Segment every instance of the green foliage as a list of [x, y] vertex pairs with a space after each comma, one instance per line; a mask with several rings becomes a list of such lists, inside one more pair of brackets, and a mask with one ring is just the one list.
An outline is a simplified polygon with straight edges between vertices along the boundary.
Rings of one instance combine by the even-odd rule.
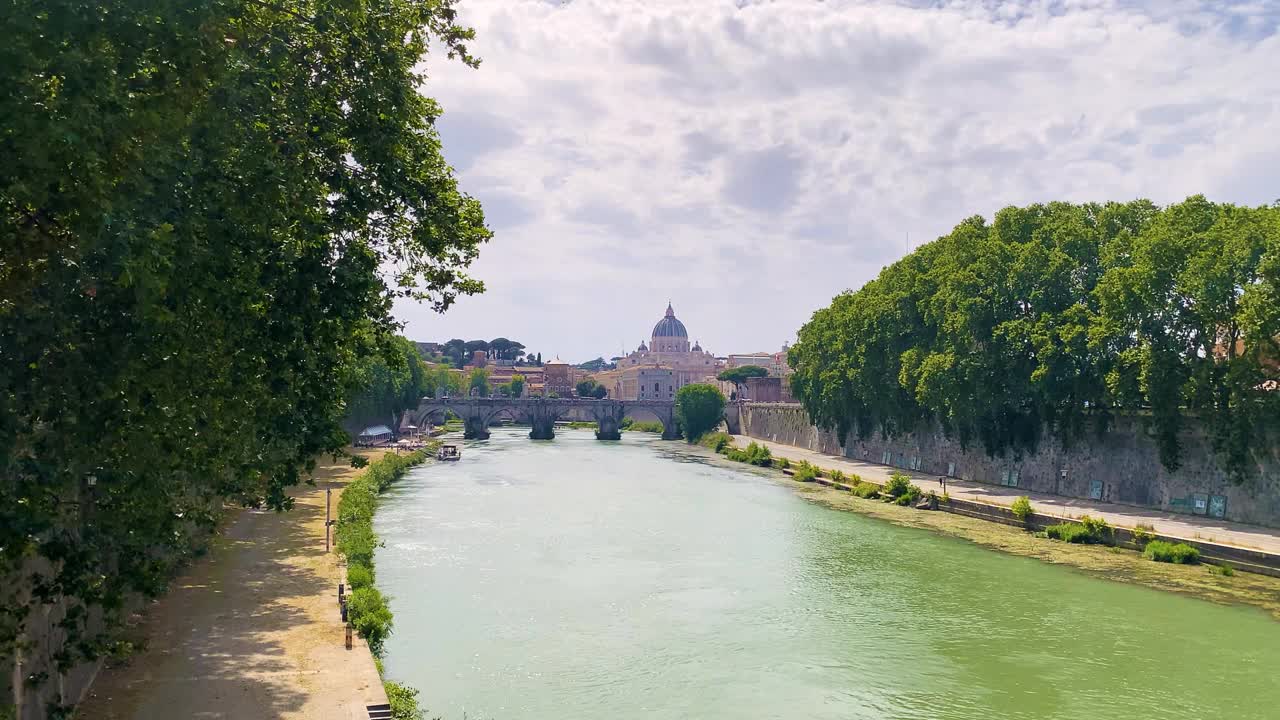
[[424, 720], [425, 714], [419, 705], [418, 698], [419, 690], [393, 681], [384, 681], [384, 689], [390, 705], [393, 720]]
[[1180, 564], [1194, 564], [1200, 561], [1200, 551], [1196, 548], [1185, 543], [1174, 543], [1158, 540], [1148, 542], [1144, 550], [1144, 556], [1153, 561]]
[[805, 461], [801, 461], [796, 467], [793, 477], [796, 481], [803, 482], [810, 482], [816, 479], [820, 474], [817, 467]]
[[1104, 431], [1117, 416], [1144, 417], [1156, 437], [1165, 467], [1179, 466], [1177, 434], [1191, 416], [1201, 418], [1226, 469], [1242, 482], [1264, 448], [1273, 447], [1280, 432], [1280, 393], [1266, 390], [1268, 381], [1277, 381], [1280, 346], [1280, 206], [1245, 208], [1194, 197], [1162, 209], [1147, 201], [1080, 205], [1057, 203], [1001, 210], [990, 222], [975, 216], [890, 266], [856, 292], [842, 293], [803, 326], [789, 354], [792, 391], [818, 425], [865, 438], [877, 430], [893, 437], [933, 422], [964, 444], [981, 444], [989, 453], [1033, 449], [1046, 429], [1068, 442], [1091, 430]]
[[386, 638], [390, 635], [392, 627], [392, 615], [385, 598], [377, 588], [369, 586], [354, 589], [348, 596], [347, 603], [349, 620], [355, 629], [366, 640], [374, 656], [381, 656]]
[[468, 393], [476, 395], [480, 397], [487, 397], [490, 395], [489, 372], [487, 368], [473, 368], [468, 375]]
[[902, 496], [908, 492], [911, 486], [910, 477], [903, 473], [893, 471], [887, 483], [883, 486], [882, 493], [886, 497], [895, 499]]
[[835, 469], [836, 470], [831, 470], [827, 473], [833, 482], [844, 483], [847, 479], [846, 475], [842, 471]]
[[740, 389], [742, 385], [746, 384], [748, 379], [754, 377], [766, 377], [769, 371], [763, 367], [750, 365], [726, 369], [717, 375], [717, 379], [726, 382], [731, 382]]
[[853, 486], [852, 493], [858, 497], [866, 499], [874, 499], [880, 496], [880, 487], [873, 483], [862, 481]]
[[413, 343], [402, 337], [396, 336], [385, 347], [355, 367], [355, 382], [358, 388], [347, 403], [347, 420], [349, 425], [361, 427], [377, 422], [386, 423], [392, 417], [393, 427], [398, 427], [404, 411], [417, 407], [422, 398], [435, 395], [440, 375], [424, 362]]
[[705, 434], [700, 443], [718, 453], [723, 453], [732, 443], [732, 439], [728, 434], [721, 432]]
[[704, 434], [713, 429], [720, 423], [726, 401], [722, 393], [716, 387], [706, 384], [690, 384], [679, 389], [676, 394], [675, 407], [676, 416], [688, 442], [695, 442]]
[[725, 453], [726, 457], [731, 460], [763, 467], [772, 467], [773, 459], [768, 448], [751, 441], [745, 449], [731, 448]]
[[607, 389], [592, 378], [587, 378], [578, 382], [575, 387], [576, 392], [579, 397], [587, 398], [604, 399], [608, 393]]
[[1079, 523], [1065, 522], [1049, 526], [1045, 530], [1047, 537], [1071, 543], [1082, 544], [1112, 544], [1114, 541], [1112, 529], [1103, 519], [1085, 515], [1080, 518]]
[[[773, 464], [775, 468], [784, 470], [789, 468], [792, 466], [788, 458], [783, 457], [781, 458], [777, 458], [773, 460]], [[767, 454], [767, 448], [764, 448]]]
[[901, 494], [893, 498], [894, 503], [901, 506], [911, 506], [917, 503], [920, 499], [922, 495], [922, 489], [913, 484], [909, 484], [905, 491]]
[[1029, 517], [1034, 511], [1032, 504], [1027, 496], [1019, 496], [1012, 504], [1010, 508], [1015, 517], [1025, 524]]
[[1235, 575], [1235, 571], [1233, 566], [1226, 562], [1222, 562], [1221, 564], [1208, 566], [1210, 574], [1228, 577], [1231, 577]]
[[352, 590], [364, 587], [369, 587], [373, 585], [374, 580], [372, 567], [368, 564], [350, 564], [347, 571], [347, 582]]
[[523, 375], [517, 373], [512, 375], [511, 379], [507, 385], [509, 389], [509, 393], [510, 397], [520, 397], [523, 395], [526, 379]]
[[374, 574], [373, 557], [378, 541], [372, 529], [372, 519], [377, 503], [377, 496], [411, 467], [430, 457], [439, 444], [432, 442], [425, 448], [406, 454], [388, 453], [368, 465], [360, 475], [346, 486], [338, 503], [337, 550], [346, 558], [348, 581], [352, 588], [348, 603], [349, 619], [357, 631], [365, 638], [375, 655], [380, 655], [383, 643], [391, 631], [392, 616], [381, 593], [372, 585]]
[[1140, 546], [1144, 546], [1153, 540], [1155, 536], [1154, 528], [1151, 524], [1139, 523], [1131, 530], [1133, 541]]
[[156, 594], [225, 501], [284, 510], [293, 503], [285, 489], [301, 481], [321, 453], [341, 453], [346, 441], [341, 423], [371, 356], [395, 356], [393, 303], [414, 296], [441, 310], [483, 287], [463, 272], [490, 236], [479, 203], [459, 190], [435, 127], [442, 108], [422, 91], [426, 71], [448, 55], [475, 65], [465, 46], [473, 32], [456, 24], [455, 0], [317, 3], [288, 0], [221, 0], [216, 3], [13, 0], [0, 14], [0, 117], [4, 118], [0, 193], [0, 578], [29, 577], [0, 589], [0, 656], [9, 655], [29, 610], [66, 602], [64, 670], [93, 650], [83, 622], [105, 610], [109, 626], [132, 593]]
[[620, 429], [626, 431], [661, 433], [665, 430], [662, 423], [658, 421], [636, 421], [629, 417], [624, 419], [620, 425]]

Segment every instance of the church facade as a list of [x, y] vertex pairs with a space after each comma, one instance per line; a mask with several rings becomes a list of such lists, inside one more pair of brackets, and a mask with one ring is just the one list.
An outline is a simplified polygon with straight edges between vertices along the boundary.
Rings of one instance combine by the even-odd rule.
[[618, 369], [612, 373], [613, 384], [609, 385], [611, 397], [624, 400], [656, 399], [673, 400], [675, 392], [685, 385], [706, 382], [716, 383], [715, 377], [722, 369], [714, 355], [704, 350], [696, 341], [691, 345], [686, 327], [675, 315], [670, 303], [664, 316], [654, 327], [648, 344], [642, 342], [636, 350], [618, 361]]

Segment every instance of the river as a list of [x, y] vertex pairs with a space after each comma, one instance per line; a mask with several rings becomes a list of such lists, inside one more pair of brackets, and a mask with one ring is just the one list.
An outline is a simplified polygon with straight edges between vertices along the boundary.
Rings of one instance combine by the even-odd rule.
[[378, 586], [391, 596], [396, 628], [387, 645], [386, 676], [418, 687], [429, 718], [503, 720], [750, 718], [1037, 720], [1229, 719], [1280, 718], [1280, 625], [1264, 613], [1098, 579], [1066, 568], [1002, 554], [959, 540], [815, 505], [759, 470], [726, 463], [701, 450], [632, 432], [616, 443], [597, 442], [590, 431], [561, 431], [550, 443], [527, 440], [527, 429], [495, 429], [491, 440], [465, 443], [462, 462], [418, 467], [387, 492], [374, 524], [385, 545], [376, 558]]

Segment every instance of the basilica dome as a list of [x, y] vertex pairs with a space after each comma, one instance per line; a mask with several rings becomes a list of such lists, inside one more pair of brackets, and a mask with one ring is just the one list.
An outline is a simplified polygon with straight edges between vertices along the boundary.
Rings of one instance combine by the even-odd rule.
[[687, 339], [688, 335], [687, 331], [682, 322], [675, 317], [674, 312], [670, 304], [669, 304], [664, 317], [655, 325], [652, 334], [652, 338], [682, 338]]

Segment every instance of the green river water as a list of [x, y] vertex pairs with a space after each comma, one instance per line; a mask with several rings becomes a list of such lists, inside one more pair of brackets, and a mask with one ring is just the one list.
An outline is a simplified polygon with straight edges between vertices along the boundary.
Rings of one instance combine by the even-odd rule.
[[1066, 719], [1091, 720], [1280, 718], [1280, 624], [1263, 613], [1088, 577], [1070, 569], [997, 553], [959, 540], [814, 505], [762, 472], [723, 462], [695, 448], [631, 432], [620, 442], [597, 442], [590, 431], [560, 431], [553, 442], [528, 441], [526, 429], [496, 429], [489, 441], [464, 443], [462, 462], [431, 464], [413, 470], [385, 495], [374, 524], [385, 545], [376, 557], [378, 587], [391, 596], [396, 628], [387, 645], [386, 676], [418, 687], [429, 717], [507, 720], [733, 718]]

